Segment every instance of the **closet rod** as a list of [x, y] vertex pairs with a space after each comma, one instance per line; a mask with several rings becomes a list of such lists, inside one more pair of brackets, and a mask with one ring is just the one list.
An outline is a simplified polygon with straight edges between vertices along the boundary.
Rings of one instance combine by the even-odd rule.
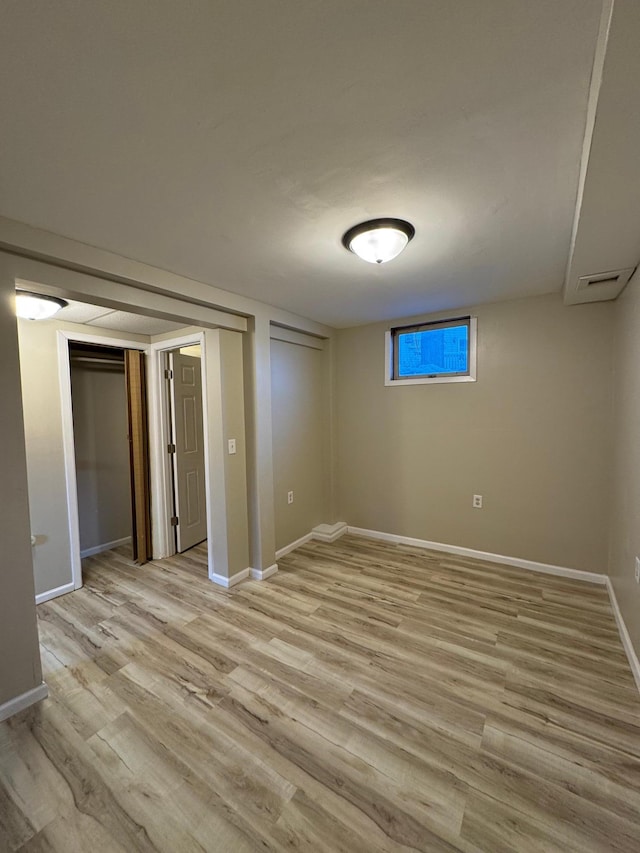
[[124, 360], [122, 360], [111, 358], [107, 358], [83, 356], [72, 356], [70, 361], [74, 362], [93, 363], [117, 365], [124, 368]]

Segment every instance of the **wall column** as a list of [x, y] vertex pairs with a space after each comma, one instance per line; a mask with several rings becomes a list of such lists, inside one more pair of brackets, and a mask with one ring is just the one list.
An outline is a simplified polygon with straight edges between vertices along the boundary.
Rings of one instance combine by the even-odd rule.
[[271, 367], [271, 343], [269, 318], [264, 315], [254, 317], [244, 338], [245, 346], [245, 398], [247, 402], [246, 418], [247, 440], [247, 472], [249, 492], [249, 519], [250, 563], [255, 572], [261, 573], [275, 566], [275, 531], [272, 420]]
[[4, 650], [0, 658], [0, 720], [46, 696], [46, 688], [43, 684], [37, 630], [34, 583], [30, 539], [30, 526], [18, 344], [14, 302], [15, 281], [0, 268], [0, 354], [2, 365], [0, 372], [0, 433], [3, 443], [0, 459], [0, 481], [2, 485], [2, 510], [0, 514], [0, 541], [2, 545], [0, 580], [0, 649]]

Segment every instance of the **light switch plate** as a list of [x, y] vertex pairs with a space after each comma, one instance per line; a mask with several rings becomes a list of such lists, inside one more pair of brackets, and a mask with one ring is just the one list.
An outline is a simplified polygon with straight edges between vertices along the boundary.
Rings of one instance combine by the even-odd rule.
[[236, 453], [236, 440], [234, 439], [229, 439], [228, 442], [228, 451], [229, 455], [237, 454]]

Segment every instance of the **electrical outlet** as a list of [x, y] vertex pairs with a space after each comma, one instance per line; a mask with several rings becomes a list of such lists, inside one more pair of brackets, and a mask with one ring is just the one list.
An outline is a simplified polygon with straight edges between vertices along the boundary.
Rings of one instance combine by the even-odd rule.
[[294, 494], [293, 490], [289, 490], [287, 494], [287, 502], [288, 504], [292, 504], [294, 500]]
[[635, 577], [636, 583], [640, 583], [640, 557], [636, 556], [635, 561]]
[[236, 440], [234, 439], [229, 439], [228, 442], [228, 453], [231, 455], [236, 454]]
[[483, 496], [481, 495], [473, 495], [473, 499], [472, 504], [473, 508], [482, 508], [483, 502]]

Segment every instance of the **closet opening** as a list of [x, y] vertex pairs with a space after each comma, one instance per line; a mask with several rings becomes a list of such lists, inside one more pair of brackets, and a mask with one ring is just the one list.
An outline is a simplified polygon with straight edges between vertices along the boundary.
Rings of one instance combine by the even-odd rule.
[[141, 564], [151, 558], [151, 542], [148, 437], [145, 366], [143, 352], [113, 346], [69, 340], [68, 344], [78, 516], [78, 532], [81, 559], [118, 548], [122, 556]]

